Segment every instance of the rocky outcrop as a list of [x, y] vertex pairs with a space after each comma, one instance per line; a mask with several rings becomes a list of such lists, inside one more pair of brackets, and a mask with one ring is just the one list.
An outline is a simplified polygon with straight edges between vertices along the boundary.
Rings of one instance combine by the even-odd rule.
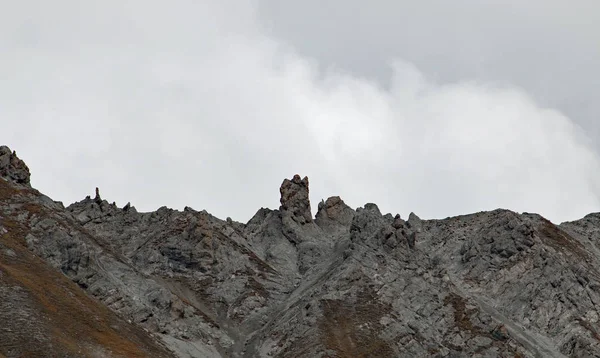
[[30, 185], [30, 171], [25, 162], [18, 158], [16, 152], [11, 150], [6, 146], [0, 146], [0, 177], [17, 184], [20, 184], [28, 186]]
[[312, 222], [312, 217], [309, 196], [309, 184], [308, 177], [301, 178], [297, 173], [292, 179], [285, 179], [280, 188], [280, 192], [281, 196], [280, 201], [281, 205], [280, 210], [284, 213], [289, 213], [294, 221], [295, 221], [299, 224], [303, 224]]
[[327, 231], [344, 230], [350, 229], [349, 228], [355, 215], [355, 210], [351, 209], [339, 196], [329, 197], [326, 201], [322, 201], [318, 206], [318, 211], [315, 218], [317, 225]]
[[[439, 220], [424, 220], [411, 212], [407, 220], [392, 214], [383, 215], [375, 203], [354, 210], [336, 196], [320, 203], [314, 220], [310, 210], [308, 178], [285, 179], [280, 189], [281, 207], [277, 210], [262, 208], [245, 224], [186, 207], [182, 212], [163, 207], [152, 213], [139, 213], [130, 203], [122, 209], [100, 197], [100, 192], [66, 208], [4, 174], [0, 186], [0, 316], [20, 324], [0, 325], [0, 352], [9, 358], [27, 352], [14, 350], [15, 343], [43, 344], [22, 336], [22, 326], [33, 332], [47, 326], [26, 324], [28, 319], [46, 322], [32, 302], [49, 303], [37, 288], [34, 271], [44, 277], [44, 293], [72, 292], [61, 298], [90, 296], [112, 316], [114, 326], [97, 325], [83, 318], [84, 327], [65, 319], [68, 334], [78, 328], [87, 338], [116, 329], [125, 341], [120, 347], [130, 347], [126, 342], [138, 342], [139, 354], [153, 356], [169, 355], [161, 347], [162, 343], [179, 357], [589, 357], [600, 355], [600, 214], [591, 214], [578, 221], [556, 225], [538, 215], [497, 210]], [[76, 347], [106, 347], [102, 354], [109, 357], [116, 346], [90, 338]], [[93, 317], [99, 307], [83, 299], [79, 310], [63, 303], [78, 318], [87, 304]], [[41, 334], [47, 348], [56, 339], [55, 348], [65, 342], [62, 338]], [[57, 289], [57, 276], [63, 280]]]
[[[135, 291], [143, 282], [143, 278], [114, 256], [104, 251], [84, 228], [58, 204], [34, 190], [15, 181], [0, 180], [0, 323], [0, 356], [5, 357], [118, 357], [174, 357], [154, 335], [137, 325], [131, 325], [130, 309], [121, 313], [109, 304], [111, 300], [116, 304], [133, 306], [134, 299], [124, 301], [120, 290], [129, 289]], [[129, 280], [136, 281], [135, 285], [128, 285]], [[142, 297], [145, 292], [136, 291]]]

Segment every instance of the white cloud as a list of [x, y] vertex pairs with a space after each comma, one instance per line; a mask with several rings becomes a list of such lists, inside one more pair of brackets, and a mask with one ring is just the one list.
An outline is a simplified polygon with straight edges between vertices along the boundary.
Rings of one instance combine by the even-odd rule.
[[0, 15], [4, 27], [0, 45], [9, 47], [11, 56], [0, 58], [0, 115], [2, 122], [0, 141], [14, 147], [32, 168], [34, 185], [57, 200], [73, 201], [91, 193], [97, 185], [106, 198], [122, 205], [129, 200], [141, 210], [155, 210], [160, 204], [183, 209], [184, 205], [245, 221], [261, 206], [278, 207], [278, 187], [283, 178], [297, 173], [310, 176], [313, 203], [330, 195], [341, 195], [352, 207], [375, 201], [383, 211], [406, 213], [413, 211], [424, 217], [440, 217], [503, 207], [521, 211], [536, 211], [554, 220], [573, 219], [598, 209], [599, 159], [573, 122], [558, 111], [537, 106], [530, 96], [517, 88], [466, 81], [440, 84], [405, 61], [395, 60], [390, 88], [333, 68], [320, 73], [317, 63], [261, 32], [252, 3], [185, 2], [150, 7], [141, 1], [105, 2], [90, 11], [81, 4], [80, 18], [68, 16], [69, 1], [60, 1], [51, 8], [24, 17], [24, 11]]

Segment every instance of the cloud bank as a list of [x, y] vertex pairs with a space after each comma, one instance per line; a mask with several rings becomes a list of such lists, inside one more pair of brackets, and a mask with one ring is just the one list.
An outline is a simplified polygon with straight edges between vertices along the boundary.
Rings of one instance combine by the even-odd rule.
[[[319, 63], [266, 33], [259, 24], [256, 2], [205, 2], [177, 1], [163, 6], [137, 1], [106, 1], [92, 6], [63, 0], [49, 5], [41, 1], [22, 2], [0, 15], [0, 47], [10, 50], [0, 60], [0, 141], [13, 147], [32, 169], [34, 186], [58, 200], [68, 203], [91, 194], [97, 185], [105, 198], [122, 205], [129, 201], [140, 210], [153, 210], [161, 206], [203, 208], [218, 216], [247, 221], [260, 206], [277, 207], [280, 181], [297, 173], [310, 176], [313, 210], [320, 199], [338, 194], [354, 208], [375, 201], [383, 212], [406, 214], [412, 211], [425, 218], [437, 218], [497, 208], [538, 212], [554, 221], [574, 219], [599, 209], [600, 161], [584, 132], [560, 111], [540, 106], [526, 92], [514, 86], [463, 80], [440, 84], [403, 58], [390, 59], [391, 77], [389, 87], [335, 68], [319, 69]], [[26, 7], [39, 9], [32, 13]]]

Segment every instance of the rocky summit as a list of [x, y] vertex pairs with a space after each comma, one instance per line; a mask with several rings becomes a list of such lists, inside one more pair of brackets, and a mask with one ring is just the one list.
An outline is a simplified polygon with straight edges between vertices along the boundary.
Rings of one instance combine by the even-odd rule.
[[337, 195], [319, 203], [315, 216], [311, 212], [308, 177], [285, 179], [280, 187], [281, 205], [277, 210], [262, 208], [245, 224], [186, 207], [182, 212], [163, 207], [154, 212], [138, 212], [133, 204], [120, 207], [102, 198], [100, 191], [66, 207], [31, 187], [29, 168], [9, 147], [0, 148], [0, 357], [600, 357], [600, 214], [591, 214], [580, 220], [556, 225], [536, 214], [496, 210], [438, 220], [424, 220], [412, 213], [406, 221], [398, 215], [382, 214], [375, 203], [353, 210]]

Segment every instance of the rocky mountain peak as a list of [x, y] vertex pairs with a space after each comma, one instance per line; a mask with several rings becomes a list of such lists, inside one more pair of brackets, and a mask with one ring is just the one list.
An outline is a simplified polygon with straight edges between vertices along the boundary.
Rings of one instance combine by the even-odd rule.
[[30, 186], [30, 171], [25, 162], [17, 157], [16, 151], [12, 151], [8, 146], [0, 146], [0, 176], [14, 183]]
[[318, 210], [316, 217], [316, 221], [318, 225], [323, 227], [329, 224], [330, 222], [340, 224], [349, 227], [356, 212], [348, 206], [339, 196], [328, 197], [328, 199], [319, 203]]
[[0, 195], [0, 323], [0, 357], [36, 356], [179, 357], [187, 358], [312, 357], [600, 357], [600, 214], [591, 214], [580, 220], [556, 225], [536, 214], [497, 210], [434, 220], [422, 219], [412, 212], [407, 219], [385, 214], [372, 202], [354, 210], [336, 195], [319, 204], [315, 219], [311, 217], [308, 180], [297, 175], [282, 182], [280, 210], [261, 208], [247, 224], [217, 218], [205, 212], [186, 207], [182, 212], [163, 207], [153, 212], [138, 212], [129, 203], [122, 209], [101, 198], [100, 192], [65, 208], [36, 190], [24, 190], [22, 183], [28, 183], [29, 170], [7, 146], [0, 149]]
[[295, 221], [301, 224], [312, 222], [312, 217], [309, 196], [309, 181], [306, 175], [303, 179], [297, 174], [291, 179], [285, 179], [280, 188], [280, 192], [281, 196], [280, 201], [281, 205], [280, 210], [291, 214]]

